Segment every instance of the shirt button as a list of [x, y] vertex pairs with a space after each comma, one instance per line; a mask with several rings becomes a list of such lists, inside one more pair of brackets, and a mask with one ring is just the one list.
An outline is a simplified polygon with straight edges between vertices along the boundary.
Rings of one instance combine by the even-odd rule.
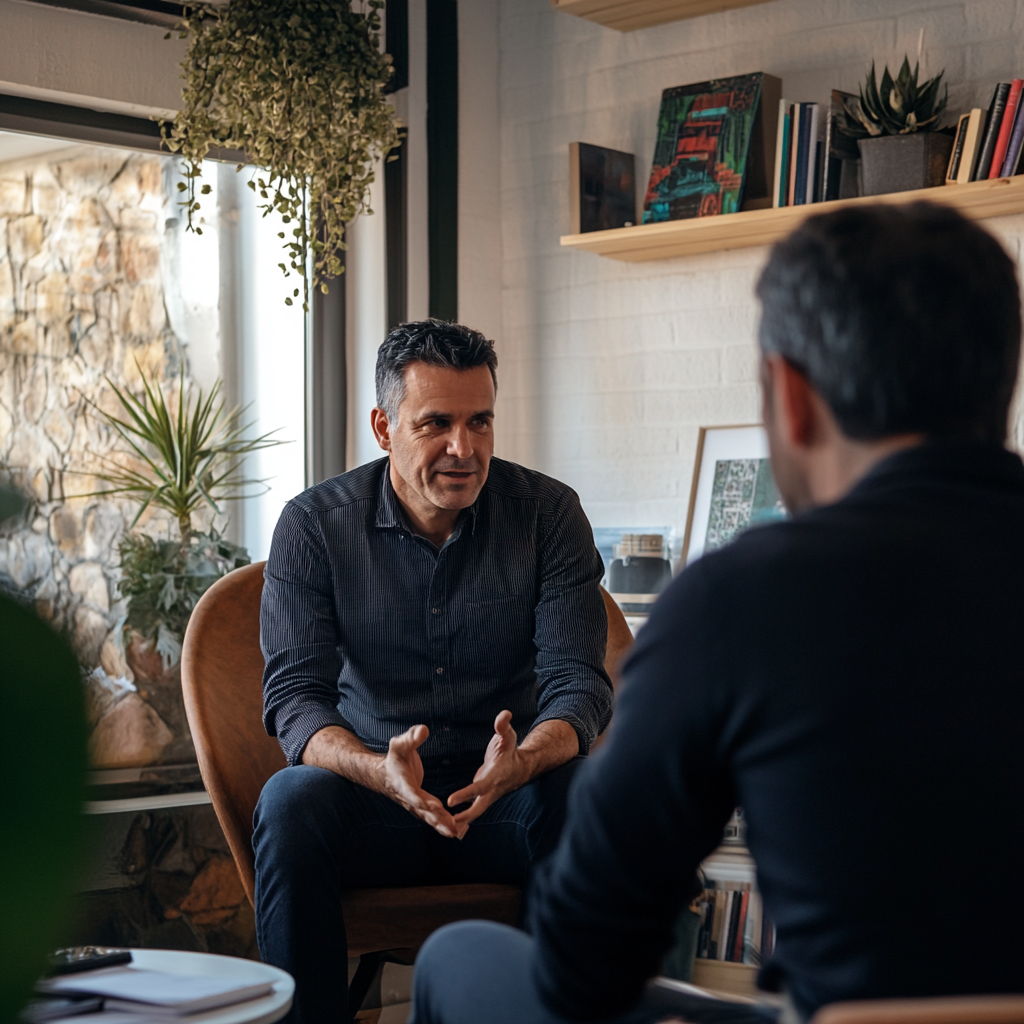
[[432, 608], [432, 614], [436, 615], [439, 614], [440, 610], [439, 608], [435, 607], [436, 608]]
[[440, 675], [443, 674], [444, 670], [441, 666], [436, 669], [436, 674]]

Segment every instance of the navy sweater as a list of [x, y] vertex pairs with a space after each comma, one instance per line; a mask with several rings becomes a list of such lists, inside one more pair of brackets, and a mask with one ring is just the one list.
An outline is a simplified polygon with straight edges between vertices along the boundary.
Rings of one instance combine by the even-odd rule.
[[716, 847], [733, 807], [743, 806], [765, 906], [779, 929], [775, 957], [762, 973], [763, 985], [787, 988], [802, 1015], [836, 1000], [955, 993], [1020, 991], [1024, 986], [1019, 939], [1024, 912], [1024, 471], [1019, 457], [996, 447], [934, 443], [887, 458], [837, 504], [747, 533], [684, 571], [658, 602], [627, 664], [608, 743], [586, 764], [574, 785], [566, 833], [533, 892], [531, 919], [537, 941], [534, 969], [547, 1004], [572, 1019], [597, 1019], [629, 1007], [658, 967], [700, 861]]

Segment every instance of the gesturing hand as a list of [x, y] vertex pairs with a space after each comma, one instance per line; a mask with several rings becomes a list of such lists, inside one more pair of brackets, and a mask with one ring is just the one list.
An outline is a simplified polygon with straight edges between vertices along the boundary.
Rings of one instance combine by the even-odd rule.
[[524, 765], [517, 746], [517, 735], [511, 725], [512, 713], [506, 709], [497, 716], [494, 724], [495, 732], [488, 745], [482, 766], [478, 769], [471, 784], [451, 794], [447, 801], [448, 807], [454, 807], [472, 800], [470, 807], [454, 816], [455, 825], [464, 830], [493, 803], [506, 793], [516, 789], [528, 779], [529, 772]]
[[417, 725], [390, 740], [388, 755], [383, 759], [382, 792], [414, 815], [428, 824], [442, 835], [449, 838], [462, 838], [468, 829], [468, 824], [458, 822], [438, 798], [423, 790], [424, 769], [417, 749], [429, 738], [429, 729], [424, 725]]

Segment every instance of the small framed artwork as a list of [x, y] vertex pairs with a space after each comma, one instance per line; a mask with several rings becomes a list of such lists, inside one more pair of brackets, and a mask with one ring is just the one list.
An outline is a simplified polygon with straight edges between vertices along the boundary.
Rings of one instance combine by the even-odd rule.
[[682, 565], [688, 565], [706, 553], [724, 546], [748, 527], [787, 518], [787, 513], [772, 476], [766, 432], [759, 424], [700, 428], [682, 556]]

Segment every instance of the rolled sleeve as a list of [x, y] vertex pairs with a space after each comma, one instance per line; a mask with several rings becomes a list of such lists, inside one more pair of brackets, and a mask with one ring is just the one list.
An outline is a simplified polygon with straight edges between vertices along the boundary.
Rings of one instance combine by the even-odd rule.
[[263, 683], [265, 728], [270, 736], [276, 736], [291, 765], [300, 763], [304, 749], [314, 733], [330, 725], [352, 728], [338, 710], [338, 680], [342, 664], [328, 553], [319, 529], [308, 514], [291, 502], [284, 509], [276, 527], [266, 568], [261, 607], [261, 646], [265, 661]]
[[538, 710], [534, 725], [553, 719], [567, 722], [577, 733], [580, 753], [586, 754], [594, 741], [612, 718], [612, 686], [604, 667], [607, 638], [607, 615], [599, 587], [605, 566], [594, 544], [592, 530], [575, 492], [567, 490], [544, 525], [540, 551], [540, 587], [535, 619], [536, 672], [538, 683]]

